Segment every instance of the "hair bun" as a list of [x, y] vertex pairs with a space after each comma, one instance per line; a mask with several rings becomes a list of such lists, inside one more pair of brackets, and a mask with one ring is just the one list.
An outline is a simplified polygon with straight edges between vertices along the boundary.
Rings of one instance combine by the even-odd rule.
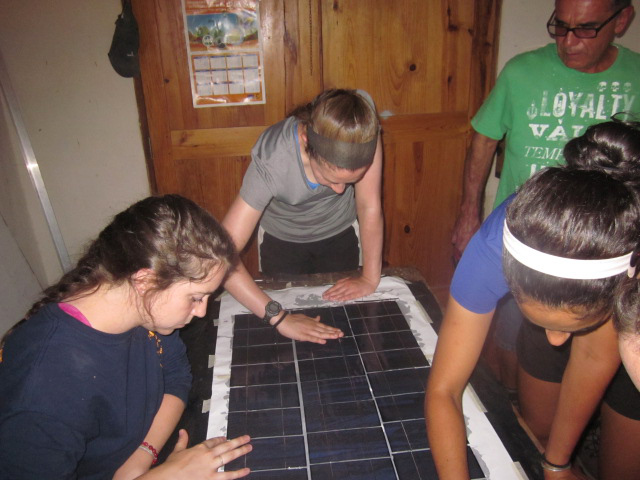
[[568, 166], [584, 170], [595, 170], [605, 172], [620, 181], [640, 187], [640, 124], [636, 122], [625, 122], [614, 120], [590, 126], [582, 136], [573, 139], [566, 144], [564, 151], [565, 160]]

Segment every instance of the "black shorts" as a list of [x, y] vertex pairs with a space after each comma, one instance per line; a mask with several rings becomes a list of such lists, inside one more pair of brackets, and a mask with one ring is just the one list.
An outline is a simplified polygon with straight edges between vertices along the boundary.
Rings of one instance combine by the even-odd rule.
[[628, 418], [635, 420], [640, 420], [640, 393], [633, 383], [625, 368], [621, 365], [605, 394], [604, 401], [616, 412]]
[[356, 270], [359, 264], [359, 244], [354, 228], [351, 226], [342, 232], [332, 237], [318, 241], [304, 243], [290, 242], [279, 239], [265, 232], [262, 243], [260, 247], [261, 265], [264, 274], [273, 275], [284, 273], [289, 274], [302, 274], [325, 273]]
[[[523, 369], [530, 375], [538, 379], [549, 382], [560, 383], [570, 356], [571, 338], [561, 346], [557, 347], [551, 345], [547, 340], [544, 329], [533, 324], [526, 319], [522, 324], [519, 335], [517, 345], [518, 360]], [[611, 382], [604, 396], [604, 401], [615, 411], [621, 415], [634, 420], [640, 420], [640, 393], [632, 382], [625, 368], [621, 366]]]

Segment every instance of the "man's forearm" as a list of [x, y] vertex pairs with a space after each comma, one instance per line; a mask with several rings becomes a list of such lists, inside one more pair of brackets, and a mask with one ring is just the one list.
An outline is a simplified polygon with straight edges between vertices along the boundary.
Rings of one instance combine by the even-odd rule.
[[465, 160], [465, 164], [463, 182], [463, 197], [461, 210], [479, 212], [481, 202], [497, 145], [498, 141], [475, 132]]

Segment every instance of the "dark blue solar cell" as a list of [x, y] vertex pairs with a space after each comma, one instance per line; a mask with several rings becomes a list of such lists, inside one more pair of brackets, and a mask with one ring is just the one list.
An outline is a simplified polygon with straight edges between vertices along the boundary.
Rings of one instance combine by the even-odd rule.
[[274, 437], [268, 438], [252, 439], [251, 443], [253, 450], [247, 454], [231, 462], [227, 465], [229, 470], [236, 470], [244, 467], [248, 467], [252, 470], [264, 470], [293, 468], [306, 466], [306, 459], [305, 454], [304, 441], [302, 436], [289, 436], [287, 437]]
[[300, 381], [308, 381], [364, 375], [364, 371], [359, 356], [347, 356], [340, 358], [336, 357], [330, 358], [299, 361]]
[[424, 392], [417, 394], [413, 394], [399, 395], [387, 397], [381, 397], [377, 399], [377, 402], [383, 422], [389, 422], [403, 420], [420, 419], [424, 419]]
[[332, 321], [331, 326], [338, 328], [344, 333], [345, 337], [353, 335], [351, 331], [347, 314], [344, 307], [331, 307], [330, 309], [332, 316]]
[[382, 429], [383, 428], [364, 428], [316, 433], [308, 433], [309, 456], [311, 464], [333, 462], [350, 460], [378, 458], [389, 455], [387, 444]]
[[278, 361], [281, 362], [293, 362], [293, 348], [291, 343], [288, 344], [275, 344], [255, 346], [249, 346], [246, 353], [247, 359], [247, 363], [250, 364], [269, 363]]
[[412, 367], [424, 367], [429, 365], [422, 351], [418, 348], [413, 349], [399, 350], [391, 350], [372, 353], [362, 354], [363, 361], [367, 372], [385, 371], [394, 370]]
[[384, 302], [386, 310], [389, 315], [402, 315], [401, 309], [395, 301], [387, 301], [385, 302]]
[[357, 303], [353, 303], [355, 304], [348, 304], [344, 306], [345, 311], [347, 315], [350, 320], [361, 318], [363, 317], [362, 313], [361, 313]]
[[311, 468], [311, 476], [313, 480], [395, 480], [397, 477], [392, 463], [390, 459], [376, 459], [372, 460], [367, 460], [343, 462], [327, 464], [313, 465]]
[[378, 356], [374, 351], [370, 353], [365, 353], [361, 354], [362, 361], [365, 367], [367, 373], [375, 372], [379, 372], [383, 370], [383, 367]]
[[292, 340], [279, 334], [278, 331], [271, 326], [267, 326], [261, 323], [261, 325], [247, 330], [247, 345], [251, 346], [275, 344], [285, 343], [290, 344]]
[[388, 315], [387, 310], [385, 307], [385, 302], [368, 302], [364, 303], [359, 303], [357, 304], [361, 313], [363, 317], [368, 317], [368, 318], [384, 316]]
[[252, 387], [235, 387], [230, 389], [229, 411], [242, 411], [263, 409], [295, 407], [299, 406], [298, 388], [296, 384], [283, 384], [279, 385], [268, 385]]
[[411, 450], [408, 438], [403, 426], [402, 422], [392, 422], [383, 424], [392, 452], [397, 453]]
[[[414, 480], [419, 479], [423, 480], [436, 479], [438, 478], [432, 454], [430, 450], [421, 450], [406, 453], [394, 454], [394, 460], [398, 474], [398, 480]], [[485, 475], [483, 472], [469, 447], [467, 447], [467, 456], [469, 468], [469, 474], [471, 479], [484, 479]]]
[[438, 478], [433, 458], [430, 450], [426, 450], [395, 454], [393, 455], [398, 475], [399, 480], [419, 480], [436, 479]]
[[361, 335], [366, 333], [373, 334], [406, 330], [410, 330], [409, 326], [402, 316], [384, 316], [382, 317], [376, 317], [356, 319], [349, 320], [350, 321], [354, 335]]
[[296, 342], [296, 355], [299, 360], [304, 360], [317, 358], [340, 357], [347, 355], [358, 355], [358, 349], [355, 341], [353, 337], [346, 337], [340, 339], [331, 341], [324, 345], [307, 342]]
[[259, 325], [260, 320], [255, 315], [251, 314], [239, 314], [234, 316], [234, 331], [251, 328]]
[[380, 425], [379, 417], [373, 400], [365, 401], [340, 403], [325, 405], [305, 405], [305, 418], [308, 432], [320, 432], [341, 429], [349, 429], [371, 427], [376, 427]]
[[233, 339], [232, 341], [233, 349], [240, 347], [246, 347], [248, 343], [248, 334], [249, 330], [245, 329], [234, 329]]
[[365, 376], [355, 376], [336, 379], [323, 380], [316, 382], [302, 382], [301, 385], [303, 397], [303, 403], [306, 405], [311, 405], [319, 403], [326, 404], [344, 402], [348, 402], [371, 399], [371, 395], [368, 382]]
[[232, 354], [231, 365], [247, 365], [247, 355], [248, 347], [241, 347], [240, 346], [232, 348]]
[[360, 335], [355, 337], [358, 347], [361, 352], [365, 352], [389, 350], [413, 348], [420, 348], [412, 332], [408, 330], [398, 331], [393, 332], [377, 333], [365, 335]]
[[227, 438], [234, 438], [245, 434], [250, 435], [252, 439], [263, 437], [301, 435], [302, 431], [301, 413], [299, 408], [290, 408], [286, 409], [276, 409], [252, 411], [234, 412], [229, 412]]
[[351, 319], [350, 322], [351, 329], [353, 333], [354, 336], [362, 335], [366, 335], [368, 332], [365, 319]]
[[252, 328], [244, 329], [234, 328], [233, 347], [259, 345], [277, 343], [289, 343], [292, 341], [280, 335], [275, 329], [261, 322]]
[[410, 330], [410, 327], [406, 319], [402, 314], [397, 314], [399, 315], [393, 315], [389, 317], [394, 325], [396, 330], [400, 331], [405, 330]]
[[397, 422], [385, 423], [384, 426], [391, 448], [394, 453], [412, 450], [417, 450], [429, 448], [426, 431], [426, 426], [424, 420], [413, 420]]
[[373, 392], [376, 397], [409, 393], [414, 393], [423, 392], [425, 388], [430, 368], [426, 367], [420, 368], [412, 368], [389, 371], [384, 371], [368, 374], [368, 376]]
[[230, 384], [232, 387], [253, 385], [251, 386], [285, 383], [295, 383], [297, 379], [295, 371], [295, 364], [291, 362], [289, 363], [266, 363], [262, 364], [233, 366], [231, 368], [231, 380]]
[[307, 469], [305, 468], [295, 468], [297, 469], [282, 470], [284, 469], [263, 471], [252, 471], [250, 475], [251, 480], [308, 480]]

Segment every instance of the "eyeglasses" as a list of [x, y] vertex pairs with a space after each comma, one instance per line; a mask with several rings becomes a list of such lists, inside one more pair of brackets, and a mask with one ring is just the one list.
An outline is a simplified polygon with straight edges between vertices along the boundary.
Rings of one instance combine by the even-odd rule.
[[555, 19], [556, 11], [553, 12], [547, 24], [547, 29], [550, 35], [554, 37], [564, 37], [571, 31], [578, 38], [596, 38], [599, 32], [603, 28], [622, 12], [627, 7], [623, 7], [617, 11], [600, 25], [596, 27], [580, 27], [580, 26], [571, 28], [562, 24], [552, 23]]

